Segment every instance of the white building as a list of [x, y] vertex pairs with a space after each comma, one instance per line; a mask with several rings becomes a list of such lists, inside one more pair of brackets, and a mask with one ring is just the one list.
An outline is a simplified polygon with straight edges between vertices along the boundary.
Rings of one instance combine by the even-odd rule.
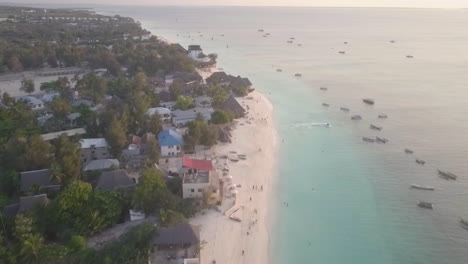
[[158, 134], [158, 143], [160, 147], [160, 154], [162, 157], [173, 156], [177, 156], [182, 155], [183, 139], [183, 137], [178, 133], [174, 130], [170, 129], [165, 129]]
[[215, 109], [211, 108], [196, 107], [194, 108], [183, 111], [181, 110], [176, 110], [172, 112], [173, 116], [172, 118], [172, 122], [175, 127], [180, 128], [186, 126], [188, 122], [195, 121], [200, 114], [203, 119], [203, 121], [207, 122], [211, 120], [211, 116]]
[[82, 139], [80, 140], [81, 148], [81, 159], [83, 166], [87, 165], [91, 160], [107, 159], [111, 158], [111, 156], [109, 152], [109, 147], [107, 142], [106, 139], [102, 138], [92, 138], [88, 139]]
[[157, 114], [164, 123], [170, 123], [171, 121], [172, 116], [171, 112], [172, 111], [167, 108], [163, 107], [158, 107], [154, 108], [149, 108], [147, 112], [147, 115], [152, 116], [156, 114]]
[[202, 198], [204, 193], [209, 192], [217, 193], [217, 188], [213, 185], [215, 177], [211, 160], [202, 160], [192, 159], [187, 157], [183, 157], [182, 162], [181, 176], [183, 181], [182, 185], [183, 197], [184, 199], [189, 198]]
[[18, 101], [22, 101], [26, 103], [31, 109], [35, 110], [39, 110], [44, 108], [45, 106], [44, 102], [32, 96], [22, 96], [17, 99]]

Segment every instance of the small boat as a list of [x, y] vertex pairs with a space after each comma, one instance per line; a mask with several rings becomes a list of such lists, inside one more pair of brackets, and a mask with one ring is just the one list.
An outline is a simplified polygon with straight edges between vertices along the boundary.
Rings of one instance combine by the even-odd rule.
[[404, 150], [406, 154], [413, 154], [414, 153], [413, 150], [412, 150], [405, 148]]
[[407, 55], [406, 58], [413, 58], [415, 57], [411, 55]]
[[327, 87], [320, 87], [320, 90], [325, 91], [329, 90], [328, 89]]
[[344, 44], [348, 44], [348, 42], [344, 42]]
[[379, 131], [382, 130], [382, 127], [381, 127], [371, 124], [370, 127], [370, 129], [377, 130]]
[[297, 73], [293, 76], [298, 77], [302, 77], [302, 74], [301, 73]]
[[376, 140], [372, 138], [366, 137], [362, 137], [362, 140], [367, 142], [374, 143]]
[[264, 32], [264, 29], [259, 29], [258, 32]]
[[369, 98], [365, 98], [364, 100], [363, 98], [363, 102], [370, 105], [374, 105], [375, 101], [374, 103], [374, 100]]
[[416, 161], [415, 162], [420, 165], [424, 165], [426, 162], [424, 160], [416, 159]]
[[376, 137], [376, 142], [379, 143], [385, 144], [389, 141], [388, 140], [384, 138]]
[[294, 42], [290, 40], [288, 40], [287, 43], [291, 43], [290, 44]]
[[392, 43], [393, 43], [397, 42], [394, 40], [389, 41]]
[[359, 115], [353, 115], [351, 118], [351, 120], [362, 120], [362, 117]]
[[264, 34], [267, 36], [268, 36], [272, 35], [269, 33]]
[[460, 221], [459, 219], [461, 225], [464, 229], [468, 230], [468, 221], [461, 218], [460, 217]]
[[289, 38], [292, 40], [295, 40], [295, 38], [293, 37]]
[[299, 47], [303, 45], [301, 44], [297, 44], [298, 47], [299, 45]]
[[339, 54], [346, 54], [346, 52], [344, 51], [339, 51]]
[[420, 201], [418, 201], [417, 204], [419, 207], [427, 209], [433, 209], [433, 204], [428, 202]]
[[322, 106], [327, 107], [331, 106], [330, 105], [326, 103], [322, 103]]
[[424, 190], [428, 190], [433, 191], [435, 188], [431, 186], [427, 186], [415, 184], [411, 184], [411, 188], [415, 189]]
[[344, 107], [340, 107], [340, 110], [345, 112], [349, 112], [351, 110], [348, 108]]
[[458, 176], [452, 173], [444, 171], [438, 170], [437, 170], [440, 176], [441, 177], [448, 180], [456, 180]]
[[282, 72], [282, 69], [278, 69], [275, 71], [279, 72]]
[[385, 114], [380, 114], [379, 113], [378, 118], [383, 119], [385, 119], [389, 117]]

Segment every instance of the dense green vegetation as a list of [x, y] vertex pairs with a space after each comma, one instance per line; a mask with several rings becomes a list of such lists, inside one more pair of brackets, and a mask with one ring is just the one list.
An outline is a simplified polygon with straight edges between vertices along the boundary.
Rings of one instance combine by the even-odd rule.
[[[99, 174], [82, 172], [81, 151], [77, 136], [69, 137], [65, 136], [49, 141], [42, 139], [41, 134], [79, 127], [85, 128], [88, 134], [84, 137], [105, 137], [110, 145], [113, 156], [118, 157], [127, 144], [127, 134], [142, 136], [146, 133], [156, 134], [162, 130], [162, 122], [156, 114], [150, 118], [146, 115], [148, 108], [158, 106], [159, 99], [147, 82], [147, 76], [153, 77], [176, 71], [193, 72], [196, 64], [187, 57], [184, 51], [161, 42], [155, 37], [143, 40], [139, 38], [148, 33], [136, 22], [129, 18], [103, 16], [80, 10], [50, 10], [46, 13], [41, 9], [26, 13], [20, 8], [0, 7], [0, 14], [8, 14], [9, 19], [0, 23], [0, 72], [10, 73], [47, 67], [84, 66], [90, 69], [105, 68], [109, 72], [103, 75], [92, 73], [70, 79], [62, 78], [36, 86], [28, 79], [23, 79], [22, 88], [28, 94], [36, 90], [56, 92], [60, 95], [50, 102], [43, 111], [53, 116], [40, 125], [36, 117], [45, 113], [31, 110], [24, 102], [16, 101], [7, 94], [2, 94], [1, 102], [6, 107], [0, 107], [0, 210], [16, 202], [23, 196], [47, 193], [47, 202], [31, 211], [23, 212], [13, 217], [0, 213], [2, 225], [0, 229], [0, 263], [146, 263], [148, 258], [149, 241], [154, 231], [153, 225], [140, 225], [114, 242], [97, 251], [86, 247], [86, 239], [128, 219], [128, 209], [139, 209], [150, 215], [160, 215], [164, 225], [168, 226], [183, 221], [194, 214], [194, 207], [190, 201], [182, 200], [179, 188], [166, 184], [162, 173], [150, 166], [143, 170], [140, 180], [133, 190], [101, 191], [93, 188]], [[20, 172], [51, 168], [50, 180], [61, 185], [61, 190], [47, 191], [36, 186], [26, 193], [20, 190]], [[216, 136], [212, 129], [203, 122], [195, 121], [189, 135], [196, 144], [212, 145], [216, 143]], [[152, 142], [149, 148], [148, 161], [156, 162], [159, 156], [157, 142]], [[76, 94], [92, 103], [76, 105], [72, 97]], [[181, 103], [182, 109], [193, 104], [188, 99]], [[73, 122], [68, 118], [71, 113], [80, 114]], [[98, 105], [102, 106], [99, 111], [91, 109]]]

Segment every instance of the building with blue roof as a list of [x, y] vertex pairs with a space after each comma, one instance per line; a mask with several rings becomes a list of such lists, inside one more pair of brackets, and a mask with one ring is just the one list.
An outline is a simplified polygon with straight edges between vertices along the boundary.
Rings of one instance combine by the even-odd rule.
[[161, 156], [165, 157], [170, 156], [177, 156], [182, 155], [183, 137], [179, 133], [172, 129], [165, 129], [158, 134], [158, 143], [160, 147], [160, 152]]

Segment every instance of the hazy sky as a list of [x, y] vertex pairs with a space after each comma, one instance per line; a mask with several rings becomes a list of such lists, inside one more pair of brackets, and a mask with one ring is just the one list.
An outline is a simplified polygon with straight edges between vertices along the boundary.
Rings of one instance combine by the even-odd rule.
[[142, 5], [232, 5], [243, 6], [247, 5], [252, 6], [345, 6], [349, 7], [364, 6], [395, 7], [430, 7], [453, 8], [468, 8], [468, 0], [80, 0], [15, 0], [11, 1], [5, 0], [0, 0], [0, 2], [29, 3], [83, 3], [106, 4], [119, 4]]

